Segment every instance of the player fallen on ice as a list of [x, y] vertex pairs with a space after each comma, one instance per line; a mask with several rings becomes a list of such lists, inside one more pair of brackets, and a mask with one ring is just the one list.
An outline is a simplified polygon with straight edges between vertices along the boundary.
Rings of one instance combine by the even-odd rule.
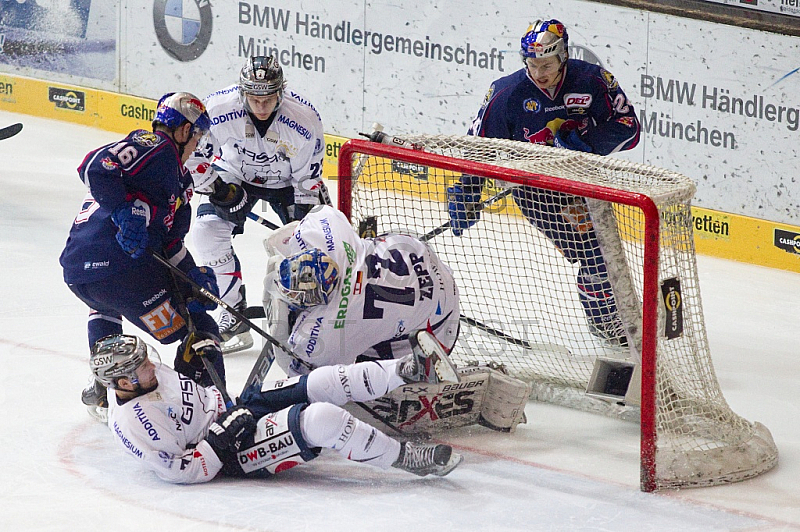
[[[569, 59], [568, 36], [565, 26], [557, 20], [539, 20], [530, 26], [521, 39], [520, 54], [525, 67], [493, 82], [469, 131], [469, 135], [529, 142], [603, 155], [634, 148], [640, 139], [640, 125], [633, 107], [613, 75], [602, 67], [577, 59]], [[613, 345], [628, 346], [628, 340], [619, 316], [606, 265], [585, 198], [526, 186], [514, 189], [513, 198], [526, 218], [548, 238], [572, 264], [578, 264], [577, 291], [591, 333]], [[448, 208], [453, 234], [460, 236], [481, 218], [477, 208], [486, 179], [464, 174], [458, 182], [447, 189], [449, 201]]]
[[120, 334], [100, 339], [91, 351], [90, 366], [95, 378], [108, 388], [109, 413], [108, 424], [121, 448], [164, 480], [177, 483], [196, 483], [209, 481], [219, 474], [236, 477], [267, 477], [314, 459], [325, 448], [334, 449], [347, 459], [386, 469], [392, 466], [417, 475], [447, 476], [463, 459], [447, 445], [397, 441], [339, 407], [349, 401], [368, 401], [408, 383], [458, 382], [455, 368], [444, 351], [427, 331], [417, 331], [414, 352], [400, 359], [319, 368], [304, 376], [254, 385], [244, 391], [236, 406], [226, 409], [221, 391], [213, 386], [205, 387], [161, 363], [154, 348], [135, 336]]
[[[241, 312], [248, 307], [240, 262], [232, 243], [233, 236], [244, 232], [246, 218], [260, 199], [266, 201], [284, 224], [302, 218], [315, 204], [331, 203], [322, 176], [322, 164], [325, 145], [321, 118], [314, 106], [303, 96], [287, 88], [282, 68], [276, 57], [269, 56], [249, 57], [240, 72], [238, 83], [211, 94], [205, 101], [212, 123], [207, 141], [201, 145], [187, 163], [193, 177], [196, 191], [204, 195], [197, 211], [193, 234], [194, 248], [199, 260], [216, 273], [222, 301]], [[254, 342], [248, 324], [221, 308], [217, 318], [225, 354], [250, 348]]]
[[[291, 350], [292, 358], [280, 349], [273, 349], [277, 362], [288, 375], [304, 375], [312, 368], [370, 360], [388, 360], [402, 358], [412, 351], [412, 331], [427, 330], [449, 354], [455, 345], [459, 331], [459, 292], [450, 270], [424, 241], [408, 234], [386, 234], [371, 238], [360, 238], [343, 213], [329, 206], [320, 206], [311, 210], [301, 222], [288, 225], [273, 233], [265, 244], [269, 255], [264, 286], [264, 305], [270, 321], [270, 333]], [[476, 423], [501, 431], [512, 431], [524, 417], [524, 409], [530, 389], [528, 385], [493, 368], [471, 366], [458, 369], [463, 382], [456, 386], [450, 384], [401, 387], [382, 399], [387, 401], [379, 411], [388, 420], [410, 423], [401, 427], [409, 432], [434, 430]], [[457, 410], [441, 416], [430, 410], [428, 415], [421, 414], [432, 404], [439, 408], [457, 390], [465, 402]], [[410, 413], [419, 415], [409, 421], [403, 417]]]
[[[88, 190], [60, 258], [65, 281], [69, 287], [90, 309], [87, 327], [90, 350], [101, 337], [123, 333], [123, 318], [164, 344], [190, 339], [186, 322], [190, 318], [198, 332], [190, 338], [203, 342], [202, 348], [221, 376], [225, 375], [216, 322], [207, 312], [217, 305], [197, 294], [187, 283], [176, 283], [169, 271], [147, 252], [151, 249], [161, 254], [196, 283], [215, 295], [219, 293], [212, 269], [198, 266], [183, 242], [191, 224], [192, 178], [184, 164], [210, 126], [210, 119], [202, 102], [189, 92], [165, 94], [158, 103], [151, 130], [135, 130], [124, 138], [91, 151], [78, 168], [79, 176]], [[101, 382], [92, 378], [81, 399], [94, 417], [104, 422], [107, 410], [106, 391]], [[181, 356], [186, 346], [181, 344], [174, 364], [188, 373], [200, 369], [187, 367]], [[177, 301], [186, 302], [188, 315], [181, 315]]]

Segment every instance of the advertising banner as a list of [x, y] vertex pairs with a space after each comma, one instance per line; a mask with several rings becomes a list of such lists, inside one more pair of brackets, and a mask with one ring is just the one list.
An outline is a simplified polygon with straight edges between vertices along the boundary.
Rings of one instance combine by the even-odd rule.
[[[236, 83], [245, 59], [252, 54], [273, 54], [280, 60], [290, 87], [308, 99], [320, 111], [326, 133], [353, 139], [379, 121], [389, 133], [465, 134], [492, 81], [520, 69], [519, 40], [528, 24], [541, 17], [559, 19], [568, 27], [570, 56], [599, 64], [614, 74], [636, 110], [643, 127], [642, 140], [635, 149], [614, 156], [678, 171], [692, 178], [697, 184], [696, 206], [790, 224], [800, 223], [800, 190], [796, 168], [800, 117], [800, 38], [580, 0], [532, 1], [523, 6], [507, 0], [488, 3], [470, 0], [419, 3], [408, 0], [262, 1], [157, 0], [106, 2], [95, 0], [17, 0], [0, 2], [3, 9], [0, 30], [5, 41], [0, 70], [47, 79], [49, 70], [77, 71], [72, 82], [153, 99], [168, 91], [188, 90], [202, 96]], [[55, 35], [39, 29], [33, 6], [68, 6], [75, 24]], [[22, 54], [19, 40], [25, 33], [73, 44], [71, 55]], [[118, 36], [117, 50], [91, 48], [99, 43], [113, 43], [115, 30]], [[116, 16], [117, 24], [97, 24]], [[112, 88], [105, 82], [117, 76]], [[795, 0], [780, 0], [788, 7]]]
[[0, 65], [7, 65], [3, 70], [43, 77], [50, 73], [57, 73], [62, 80], [67, 76], [93, 80], [92, 86], [107, 89], [116, 88], [117, 66], [117, 2], [100, 0], [0, 0]]

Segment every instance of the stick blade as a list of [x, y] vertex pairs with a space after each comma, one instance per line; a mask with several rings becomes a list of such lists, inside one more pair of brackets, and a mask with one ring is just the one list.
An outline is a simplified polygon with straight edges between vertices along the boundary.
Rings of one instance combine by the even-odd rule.
[[23, 127], [23, 123], [17, 123], [10, 126], [0, 129], [0, 140], [4, 140], [8, 138], [12, 137], [17, 134], [21, 131]]

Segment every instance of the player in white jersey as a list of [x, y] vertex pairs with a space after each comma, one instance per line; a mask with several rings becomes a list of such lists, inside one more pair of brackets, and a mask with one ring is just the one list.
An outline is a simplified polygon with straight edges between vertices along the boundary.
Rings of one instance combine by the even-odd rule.
[[[419, 329], [431, 331], [449, 352], [457, 339], [459, 318], [459, 294], [450, 270], [425, 243], [410, 235], [389, 234], [367, 239], [360, 238], [342, 213], [329, 206], [320, 206], [312, 210], [296, 227], [287, 226], [270, 237], [274, 252], [265, 281], [265, 308], [270, 309], [274, 332], [279, 339], [286, 342], [295, 356], [314, 367], [365, 360], [401, 358], [410, 352], [409, 334]], [[276, 349], [276, 360], [290, 376], [309, 372], [307, 366]], [[302, 288], [314, 285], [314, 280], [303, 277], [318, 272], [322, 292], [317, 298]]]
[[[284, 224], [302, 218], [315, 204], [330, 202], [322, 177], [322, 160], [325, 145], [321, 118], [315, 108], [302, 96], [287, 89], [281, 66], [274, 57], [258, 56], [249, 58], [240, 73], [239, 82], [207, 96], [205, 101], [211, 120], [211, 129], [206, 145], [199, 147], [186, 164], [192, 174], [196, 192], [206, 195], [198, 207], [193, 232], [194, 248], [199, 259], [214, 270], [219, 284], [221, 300], [240, 311], [247, 307], [240, 263], [232, 245], [232, 236], [243, 232], [246, 218], [258, 200], [266, 200]], [[239, 321], [230, 313], [221, 308], [218, 320], [224, 352], [233, 352], [252, 347], [253, 341], [247, 324]]]
[[430, 474], [444, 477], [461, 462], [463, 457], [444, 444], [400, 443], [338, 407], [349, 401], [364, 401], [373, 399], [407, 383], [458, 382], [455, 368], [429, 333], [421, 333], [413, 353], [404, 359], [335, 366], [318, 369], [306, 376], [252, 386], [243, 393], [238, 405], [227, 409], [221, 391], [214, 387], [203, 387], [161, 363], [154, 348], [135, 336], [121, 334], [105, 337], [94, 345], [90, 359], [90, 366], [96, 378], [108, 388], [109, 412], [108, 423], [118, 444], [131, 456], [164, 480], [177, 483], [196, 483], [208, 481], [220, 473], [229, 476], [269, 476], [313, 459], [320, 453], [320, 448], [332, 448], [350, 460], [368, 463], [384, 469], [395, 467], [422, 476]]

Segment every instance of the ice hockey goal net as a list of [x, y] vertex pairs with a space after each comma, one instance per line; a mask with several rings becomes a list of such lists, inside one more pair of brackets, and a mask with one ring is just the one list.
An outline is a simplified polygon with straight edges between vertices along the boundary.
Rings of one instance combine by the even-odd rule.
[[[641, 428], [641, 484], [642, 490], [713, 485], [747, 479], [773, 468], [779, 455], [768, 429], [734, 414], [724, 399], [715, 375], [705, 331], [695, 257], [690, 202], [696, 188], [688, 178], [673, 172], [617, 159], [504, 140], [473, 137], [420, 135], [404, 137], [401, 143], [414, 149], [358, 140], [347, 141], [340, 151], [339, 206], [357, 229], [377, 223], [376, 233], [402, 232], [424, 237], [453, 271], [461, 293], [461, 334], [452, 356], [457, 363], [474, 361], [502, 363], [513, 375], [534, 384], [531, 398], [638, 421]], [[577, 264], [572, 264], [520, 212], [511, 194], [502, 192], [517, 187], [532, 187], [586, 197], [630, 346], [613, 346], [591, 334], [576, 291]], [[483, 210], [478, 223], [457, 237], [448, 229], [446, 189], [464, 174], [488, 178], [482, 199], [501, 197]], [[630, 377], [627, 388], [617, 389], [619, 375]]]

